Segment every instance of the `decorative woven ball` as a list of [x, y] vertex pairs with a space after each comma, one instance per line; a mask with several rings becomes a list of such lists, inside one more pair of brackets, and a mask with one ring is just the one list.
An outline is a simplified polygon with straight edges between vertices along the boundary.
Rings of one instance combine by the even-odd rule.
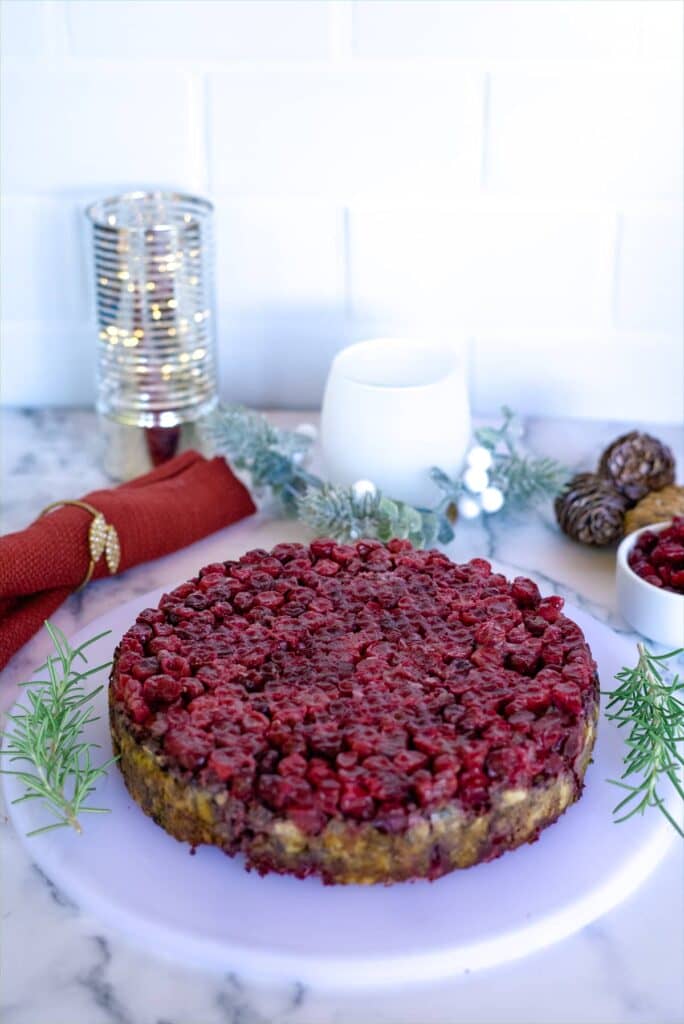
[[684, 516], [684, 486], [670, 485], [660, 490], [650, 493], [640, 501], [630, 510], [625, 514], [625, 534], [629, 534], [642, 527], [669, 520], [675, 516]]
[[633, 431], [619, 437], [606, 449], [601, 457], [598, 472], [612, 481], [614, 485], [631, 503], [635, 503], [652, 491], [657, 491], [675, 482], [675, 462], [672, 450], [658, 439], [648, 434]]
[[625, 496], [618, 491], [609, 480], [596, 474], [584, 472], [574, 476], [555, 500], [555, 513], [561, 530], [573, 539], [587, 545], [606, 546], [618, 541], [624, 533], [624, 516], [629, 504]]

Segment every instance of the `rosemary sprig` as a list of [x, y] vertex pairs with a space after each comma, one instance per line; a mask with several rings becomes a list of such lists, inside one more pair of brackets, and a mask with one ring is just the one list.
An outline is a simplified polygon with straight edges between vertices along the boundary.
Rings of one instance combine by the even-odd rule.
[[86, 649], [110, 631], [100, 633], [73, 649], [62, 632], [46, 621], [46, 627], [55, 649], [42, 668], [46, 670], [48, 678], [19, 684], [26, 688], [27, 703], [17, 705], [18, 710], [8, 716], [14, 723], [13, 730], [1, 734], [6, 744], [0, 752], [11, 762], [24, 762], [30, 767], [23, 770], [0, 769], [1, 773], [16, 775], [24, 785], [26, 792], [12, 803], [41, 798], [59, 821], [30, 832], [30, 836], [67, 826], [73, 827], [79, 834], [83, 831], [78, 817], [84, 813], [107, 813], [109, 809], [89, 806], [85, 803], [93, 790], [96, 781], [117, 758], [113, 758], [99, 766], [93, 766], [90, 753], [100, 745], [82, 740], [84, 728], [99, 718], [93, 714], [92, 700], [102, 689], [102, 685], [87, 693], [83, 683], [91, 676], [109, 666], [110, 661], [84, 671], [76, 664], [79, 660], [87, 664]]
[[[684, 704], [679, 695], [684, 689], [684, 683], [676, 674], [670, 679], [662, 674], [667, 671], [666, 661], [684, 653], [684, 648], [656, 656], [641, 643], [637, 645], [639, 657], [635, 668], [624, 668], [614, 676], [621, 686], [607, 694], [610, 698], [606, 711], [607, 718], [618, 722], [618, 727], [631, 726], [626, 742], [629, 749], [624, 761], [625, 769], [620, 780], [608, 780], [613, 784], [627, 790], [628, 794], [614, 809], [617, 824], [638, 813], [642, 814], [650, 807], [657, 807], [684, 839], [684, 831], [668, 811], [658, 789], [660, 782], [667, 778], [683, 800], [682, 773], [684, 758], [678, 746], [684, 742]], [[624, 781], [633, 776], [641, 776], [634, 784]]]

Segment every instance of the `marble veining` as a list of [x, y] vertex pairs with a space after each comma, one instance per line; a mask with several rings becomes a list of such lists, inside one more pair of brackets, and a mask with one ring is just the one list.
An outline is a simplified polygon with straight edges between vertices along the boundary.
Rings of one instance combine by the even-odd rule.
[[[213, 975], [172, 965], [148, 950], [144, 955], [76, 906], [30, 860], [0, 808], [0, 853], [2, 857], [2, 1017], [4, 1024], [507, 1024], [679, 1024], [684, 1020], [684, 867], [683, 844], [674, 844], [659, 868], [630, 899], [579, 933], [524, 960], [436, 984], [370, 993], [323, 992], [297, 982], [276, 989], [235, 974]], [[49, 501], [77, 496], [108, 483], [99, 465], [99, 442], [93, 413], [86, 410], [15, 410], [2, 413], [0, 440], [2, 499], [0, 526], [3, 534], [26, 526]], [[631, 632], [614, 609], [614, 553], [583, 548], [559, 535], [549, 506], [523, 518], [498, 517], [460, 525], [447, 553], [457, 560], [476, 556], [494, 559], [508, 571], [530, 574], [547, 591], [557, 592], [620, 632]], [[253, 546], [268, 546], [278, 539], [305, 539], [303, 528], [295, 522], [274, 523], [264, 511], [247, 523], [239, 524], [172, 555], [93, 584], [72, 598], [55, 614], [54, 621], [69, 635], [118, 604], [157, 587], [169, 586], [191, 575], [199, 565]], [[572, 468], [593, 468], [601, 449], [621, 431], [635, 424], [542, 419], [529, 422], [527, 440], [532, 448], [560, 459]], [[17, 686], [45, 656], [49, 645], [41, 634], [16, 655], [0, 679], [0, 711], [5, 712], [17, 696]], [[673, 446], [680, 466], [684, 466], [684, 431], [660, 425], [652, 430]], [[310, 413], [277, 413], [273, 418], [284, 426], [315, 419]]]

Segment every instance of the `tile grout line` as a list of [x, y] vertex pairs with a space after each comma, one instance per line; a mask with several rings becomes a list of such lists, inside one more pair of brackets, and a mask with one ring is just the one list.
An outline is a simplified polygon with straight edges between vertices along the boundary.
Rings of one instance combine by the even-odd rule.
[[351, 239], [350, 216], [351, 212], [349, 206], [344, 206], [342, 212], [342, 263], [343, 285], [343, 301], [344, 317], [347, 327], [353, 322], [353, 316], [352, 280], [351, 259]]
[[487, 188], [489, 172], [490, 109], [491, 105], [491, 73], [485, 72], [483, 76], [482, 119], [482, 133], [481, 154], [480, 177], [480, 188], [484, 194]]
[[210, 193], [210, 142], [209, 119], [208, 86], [205, 74], [199, 71], [189, 74], [189, 88], [190, 138], [193, 187], [198, 193]]
[[613, 234], [613, 251], [612, 270], [611, 293], [611, 325], [614, 331], [618, 331], [618, 311], [619, 289], [619, 280], [622, 257], [623, 240], [624, 226], [622, 213], [616, 211]]

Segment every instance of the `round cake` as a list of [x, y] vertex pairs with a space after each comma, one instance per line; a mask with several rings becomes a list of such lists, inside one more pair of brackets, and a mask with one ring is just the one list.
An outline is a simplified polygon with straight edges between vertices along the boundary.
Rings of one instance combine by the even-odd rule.
[[489, 859], [533, 839], [579, 797], [594, 741], [599, 695], [596, 667], [579, 626], [562, 614], [562, 598], [542, 598], [534, 581], [520, 577], [510, 582], [480, 558], [459, 566], [437, 551], [416, 551], [407, 541], [361, 541], [351, 546], [320, 538], [308, 546], [291, 543], [250, 551], [238, 560], [206, 565], [197, 576], [162, 597], [157, 608], [143, 610], [117, 647], [110, 682], [110, 714], [114, 745], [129, 792], [147, 814], [174, 836], [191, 844], [215, 844], [229, 854], [244, 853], [248, 867], [297, 875], [319, 874], [328, 883], [385, 883], [444, 874]]

